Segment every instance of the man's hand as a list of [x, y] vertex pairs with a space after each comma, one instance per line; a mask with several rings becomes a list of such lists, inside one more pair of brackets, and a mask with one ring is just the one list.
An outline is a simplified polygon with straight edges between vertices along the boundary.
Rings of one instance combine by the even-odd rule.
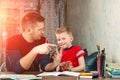
[[44, 43], [46, 44], [39, 45], [35, 47], [32, 49], [33, 53], [38, 54], [48, 54], [50, 51], [52, 47], [56, 47], [56, 45], [54, 44]]

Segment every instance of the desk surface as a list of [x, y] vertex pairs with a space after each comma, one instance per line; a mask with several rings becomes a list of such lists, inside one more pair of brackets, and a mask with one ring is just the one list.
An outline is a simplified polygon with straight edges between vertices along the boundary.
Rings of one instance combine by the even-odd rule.
[[42, 77], [36, 77], [37, 74], [39, 74], [39, 72], [26, 72], [22, 74], [16, 74], [13, 72], [2, 72], [1, 71], [0, 76], [5, 74], [8, 75], [8, 74], [13, 75], [18, 75], [22, 76], [23, 74], [23, 78], [26, 74], [31, 75], [33, 75], [33, 79], [44, 80], [120, 80], [120, 79], [106, 78], [101, 78], [103, 79], [98, 78], [90, 79], [82, 79], [84, 78], [78, 79], [77, 77], [65, 76], [45, 76], [41, 78]]
[[79, 79], [76, 77], [69, 77], [63, 76], [65, 77], [59, 76], [55, 77], [51, 76], [53, 77], [49, 76], [44, 76], [46, 77], [42, 77], [42, 80], [120, 80], [120, 79], [107, 78], [103, 78], [101, 79], [97, 78], [91, 79], [82, 79], [84, 78]]

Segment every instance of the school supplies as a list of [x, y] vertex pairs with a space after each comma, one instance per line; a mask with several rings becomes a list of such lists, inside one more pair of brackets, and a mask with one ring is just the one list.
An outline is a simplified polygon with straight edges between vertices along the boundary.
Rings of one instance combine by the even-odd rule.
[[97, 67], [98, 73], [98, 77], [104, 77], [105, 69], [105, 49], [104, 47], [101, 51], [100, 48], [100, 46], [98, 45], [96, 45], [97, 51], [98, 49], [97, 62]]

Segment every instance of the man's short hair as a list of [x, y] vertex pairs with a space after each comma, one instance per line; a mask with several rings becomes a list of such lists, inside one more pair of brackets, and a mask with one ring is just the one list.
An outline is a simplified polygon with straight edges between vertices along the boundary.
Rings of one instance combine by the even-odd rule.
[[26, 24], [29, 23], [33, 23], [33, 24], [37, 22], [44, 22], [45, 18], [40, 15], [40, 13], [33, 11], [28, 11], [27, 13], [26, 11], [22, 18], [21, 25], [24, 31], [25, 27], [26, 29]]

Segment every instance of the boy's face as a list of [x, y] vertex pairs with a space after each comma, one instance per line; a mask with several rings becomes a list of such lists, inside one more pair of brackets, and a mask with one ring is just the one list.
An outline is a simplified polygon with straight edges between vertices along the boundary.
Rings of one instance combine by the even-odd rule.
[[72, 46], [73, 36], [72, 36], [68, 34], [66, 33], [68, 32], [62, 32], [64, 33], [56, 34], [57, 41], [59, 46], [63, 49], [68, 48]]

